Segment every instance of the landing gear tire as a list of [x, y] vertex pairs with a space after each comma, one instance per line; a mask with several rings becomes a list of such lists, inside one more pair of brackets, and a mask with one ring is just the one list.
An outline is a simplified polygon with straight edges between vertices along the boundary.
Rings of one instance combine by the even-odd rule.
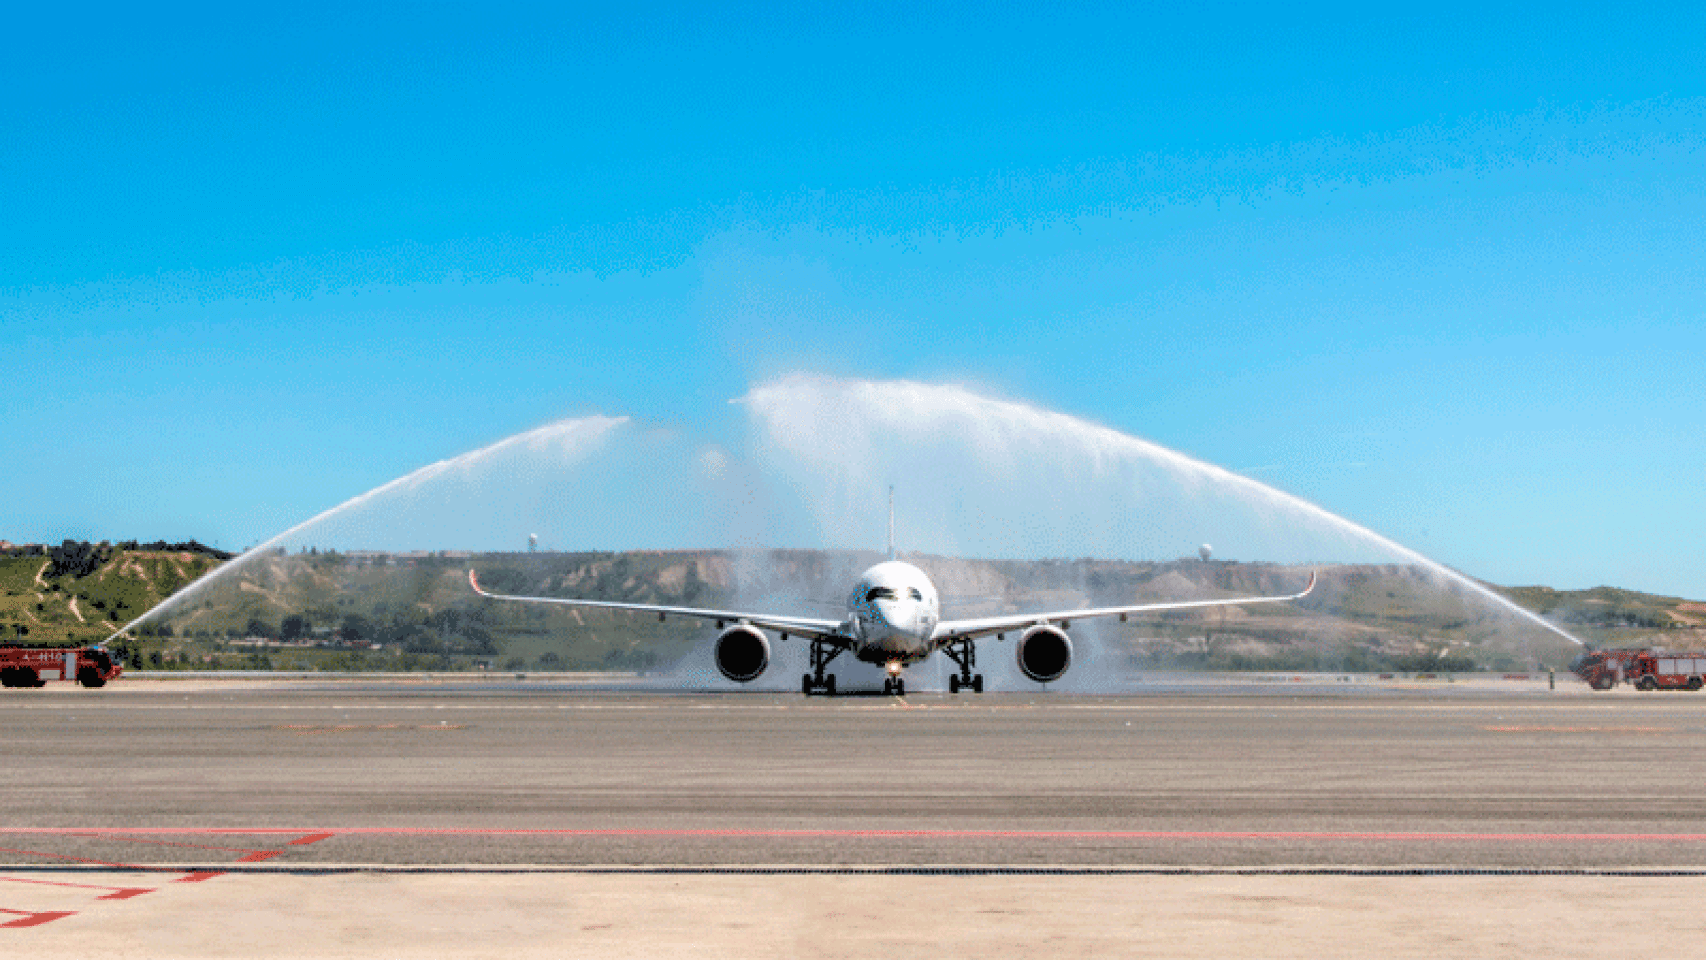
[[894, 695], [894, 680], [886, 678], [883, 691], [885, 695]]
[[905, 687], [903, 678], [896, 678], [894, 682], [894, 692], [896, 696], [905, 696]]
[[802, 675], [802, 693], [808, 697], [815, 691], [820, 691], [827, 696], [833, 696], [836, 690], [835, 675], [826, 673], [825, 668], [846, 648], [827, 641], [813, 640], [811, 651], [811, 659], [812, 671]]
[[950, 675], [950, 691], [955, 693], [968, 688], [978, 693], [983, 693], [983, 675], [970, 673], [976, 664], [975, 644], [969, 639], [961, 639], [948, 644], [943, 648], [945, 653], [958, 667], [958, 673]]

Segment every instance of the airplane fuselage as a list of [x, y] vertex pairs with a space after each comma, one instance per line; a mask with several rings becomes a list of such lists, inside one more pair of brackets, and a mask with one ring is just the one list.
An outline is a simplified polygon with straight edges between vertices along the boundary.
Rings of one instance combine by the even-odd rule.
[[940, 601], [935, 586], [924, 572], [906, 562], [890, 560], [875, 565], [862, 574], [848, 597], [848, 631], [852, 638], [854, 656], [863, 661], [878, 664], [910, 664], [925, 659], [939, 647], [934, 633], [940, 621]]

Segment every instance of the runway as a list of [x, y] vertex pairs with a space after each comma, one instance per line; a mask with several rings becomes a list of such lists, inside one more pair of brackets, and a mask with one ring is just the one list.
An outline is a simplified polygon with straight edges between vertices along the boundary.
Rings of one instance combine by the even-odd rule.
[[[1114, 698], [1004, 693], [803, 699], [796, 694], [687, 694], [533, 684], [122, 681], [99, 691], [57, 685], [0, 697], [0, 742], [9, 776], [0, 791], [0, 936], [44, 936], [151, 902], [183, 905], [159, 930], [190, 930], [213, 904], [288, 891], [350, 891], [415, 905], [446, 884], [501, 916], [514, 899], [560, 890], [714, 891], [706, 917], [795, 909], [816, 897], [958, 896], [966, 890], [1022, 911], [1026, 896], [1065, 896], [1118, 911], [1128, 895], [1189, 904], [1192, 890], [1258, 898], [1316, 889], [1309, 911], [1343, 911], [1403, 877], [1450, 900], [1470, 885], [1528, 872], [1645, 910], [1657, 884], [1698, 886], [1706, 875], [1705, 696], [1546, 689], [1545, 683], [1342, 688], [1159, 685]], [[1563, 930], [1561, 888], [1503, 885], [1486, 891], [1485, 903], [1555, 898], [1547, 930]], [[986, 927], [970, 903], [931, 902], [938, 916], [963, 920], [967, 953]], [[735, 888], [759, 898], [743, 907], [716, 898]], [[526, 943], [555, 944], [547, 925]], [[309, 897], [303, 917], [330, 908]], [[225, 955], [205, 944], [187, 955]]]
[[0, 698], [0, 742], [16, 777], [5, 788], [5, 849], [26, 850], [31, 827], [65, 855], [121, 864], [180, 863], [210, 831], [256, 831], [236, 847], [262, 849], [278, 837], [325, 835], [291, 850], [284, 863], [599, 865], [1369, 867], [1598, 868], [1706, 866], [1705, 697], [1671, 694], [1592, 695], [1443, 689], [1384, 691], [1379, 696], [1154, 694], [1105, 699], [1016, 694], [805, 699], [795, 695], [670, 695], [406, 684], [323, 685], [138, 683], [93, 692], [68, 687]]

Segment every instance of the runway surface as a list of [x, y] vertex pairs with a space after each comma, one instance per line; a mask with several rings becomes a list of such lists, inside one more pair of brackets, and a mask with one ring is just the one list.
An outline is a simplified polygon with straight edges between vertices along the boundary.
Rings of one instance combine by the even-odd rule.
[[1545, 690], [1545, 684], [1345, 692], [1328, 689], [1154, 691], [1116, 698], [1012, 694], [820, 698], [581, 691], [558, 685], [121, 682], [99, 692], [59, 686], [0, 697], [0, 745], [7, 764], [0, 860], [16, 864], [171, 865], [210, 869], [272, 869], [342, 864], [620, 867], [1419, 868], [1613, 869], [1706, 867], [1706, 696]]
[[[1603, 916], [1649, 915], [1692, 900], [1706, 881], [1706, 696], [1548, 691], [1544, 683], [1245, 684], [1198, 680], [1138, 685], [1120, 697], [1011, 694], [819, 698], [762, 694], [693, 695], [613, 684], [396, 680], [166, 681], [127, 678], [101, 691], [58, 685], [0, 696], [0, 948], [56, 957], [636, 957], [1169, 956], [1618, 956], [1626, 941], [1603, 937]], [[1702, 931], [1684, 910], [1677, 945], [1693, 945]]]

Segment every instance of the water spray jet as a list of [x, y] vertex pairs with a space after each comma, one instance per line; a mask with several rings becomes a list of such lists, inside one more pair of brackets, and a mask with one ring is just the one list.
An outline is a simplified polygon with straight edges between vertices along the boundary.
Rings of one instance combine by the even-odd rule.
[[[760, 420], [763, 439], [787, 458], [805, 465], [795, 476], [799, 486], [814, 487], [820, 521], [830, 532], [862, 528], [856, 517], [867, 512], [884, 477], [917, 472], [910, 461], [926, 460], [947, 473], [980, 472], [1008, 485], [994, 501], [1028, 501], [1054, 514], [1031, 525], [1078, 526], [1105, 534], [1102, 541], [1116, 549], [1126, 544], [1108, 532], [1130, 523], [1128, 504], [1109, 508], [1123, 512], [1117, 519], [1096, 515], [1083, 496], [1061, 497], [1058, 490], [1020, 490], [1011, 478], [1025, 471], [1053, 470], [1044, 479], [1062, 485], [1113, 478], [1121, 495], [1144, 494], [1142, 468], [1157, 467], [1187, 496], [1215, 487], [1251, 505], [1275, 510], [1414, 565], [1576, 645], [1585, 646], [1580, 639], [1474, 580], [1412, 549], [1294, 495], [1135, 436], [1021, 402], [986, 398], [960, 386], [901, 381], [850, 380], [801, 374], [756, 387], [738, 402]], [[963, 487], [938, 488], [939, 503], [963, 503]], [[933, 549], [943, 554], [967, 554], [954, 543], [937, 543]], [[975, 504], [964, 511], [982, 518], [994, 513]], [[909, 486], [909, 500], [918, 494], [917, 486]]]
[[595, 416], [565, 419], [514, 435], [484, 447], [424, 466], [322, 512], [253, 547], [160, 602], [110, 635], [107, 642], [124, 635], [142, 623], [199, 595], [215, 583], [297, 535], [341, 515], [394, 494], [413, 489], [437, 477], [469, 467], [500, 453], [523, 450], [537, 451], [557, 447], [572, 456], [583, 455], [604, 439], [610, 431], [628, 422], [626, 417]]
[[[837, 581], [835, 566], [858, 563], [881, 550], [883, 487], [899, 478], [907, 508], [904, 530], [908, 555], [947, 557], [1178, 556], [1180, 544], [1218, 543], [1228, 555], [1289, 555], [1294, 563], [1374, 549], [1428, 574], [1435, 589], [1447, 583], [1580, 646], [1577, 638], [1474, 581], [1370, 530], [1287, 493], [1134, 436], [1020, 402], [992, 399], [955, 386], [794, 376], [755, 387], [733, 407], [754, 426], [747, 449], [717, 450], [716, 469], [706, 471], [702, 447], [631, 431], [584, 475], [606, 486], [565, 502], [598, 505], [589, 514], [569, 514], [578, 535], [608, 550], [610, 537], [588, 526], [593, 515], [614, 516], [631, 538], [635, 517], [645, 517], [655, 531], [636, 534], [643, 545], [666, 544], [699, 517], [716, 518], [691, 539], [759, 547], [792, 543], [865, 552], [824, 561], [791, 559], [765, 548], [734, 555], [733, 591], [760, 610], [792, 605], [781, 591], [789, 578]], [[511, 462], [490, 459], [500, 452], [567, 449], [577, 459], [598, 448], [627, 418], [594, 417], [552, 424], [417, 470], [338, 505], [263, 542], [113, 632], [112, 640], [207, 592], [212, 585], [292, 539], [373, 504], [417, 506], [399, 496], [449, 476], [455, 492], [471, 466], [505, 502], [517, 499]], [[1097, 640], [1087, 631], [1084, 661], [1093, 662]], [[503, 529], [544, 529], [525, 517]], [[1156, 523], [1185, 524], [1157, 540]], [[1196, 555], [1206, 562], [1214, 553], [1203, 544]], [[1088, 580], [1073, 588], [1088, 599]], [[778, 659], [794, 655], [779, 644]]]

